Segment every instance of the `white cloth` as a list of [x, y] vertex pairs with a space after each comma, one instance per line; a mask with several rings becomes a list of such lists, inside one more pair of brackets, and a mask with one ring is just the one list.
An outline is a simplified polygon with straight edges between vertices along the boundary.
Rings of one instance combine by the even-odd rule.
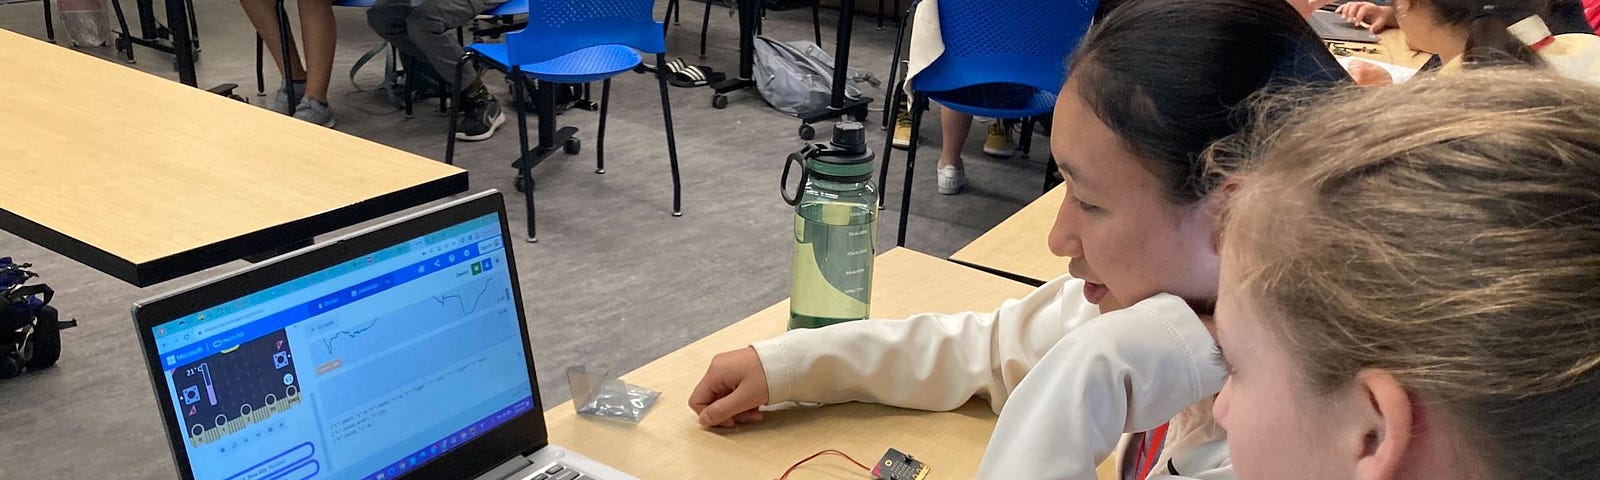
[[[1125, 433], [1149, 430], [1173, 418], [1156, 478], [1232, 479], [1224, 438], [1210, 419], [1208, 400], [1221, 389], [1225, 373], [1213, 360], [1214, 340], [1183, 299], [1162, 294], [1105, 316], [1082, 296], [1083, 281], [1062, 277], [1050, 282], [1021, 299], [1006, 301], [993, 313], [921, 314], [902, 321], [868, 320], [793, 332], [753, 344], [767, 375], [771, 403], [791, 401], [829, 403], [863, 401], [924, 410], [951, 410], [976, 396], [988, 399], [993, 410], [1001, 415], [980, 469], [979, 478], [1016, 478], [1095, 479], [1095, 467], [1116, 449]], [[1169, 477], [1165, 465], [1170, 458], [1176, 470], [1190, 477]]]
[[911, 35], [907, 53], [908, 71], [904, 85], [908, 92], [910, 88], [910, 80], [936, 60], [944, 52], [937, 0], [921, 0], [913, 11]]

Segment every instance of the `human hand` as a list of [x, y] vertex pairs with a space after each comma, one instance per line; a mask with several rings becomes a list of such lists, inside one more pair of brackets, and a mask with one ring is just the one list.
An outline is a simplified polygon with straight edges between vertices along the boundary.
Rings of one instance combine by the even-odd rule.
[[764, 415], [758, 408], [769, 402], [768, 383], [763, 366], [755, 349], [747, 348], [721, 353], [713, 358], [706, 373], [689, 397], [689, 406], [698, 416], [701, 427], [732, 427], [736, 425], [761, 421]]
[[1338, 7], [1335, 11], [1347, 21], [1355, 25], [1367, 24], [1371, 32], [1376, 33], [1396, 25], [1395, 18], [1395, 11], [1393, 7], [1380, 6], [1369, 2], [1349, 2]]
[[1393, 79], [1390, 73], [1383, 68], [1368, 62], [1357, 60], [1351, 60], [1347, 70], [1350, 75], [1357, 85], [1368, 87], [1388, 86], [1393, 84]]

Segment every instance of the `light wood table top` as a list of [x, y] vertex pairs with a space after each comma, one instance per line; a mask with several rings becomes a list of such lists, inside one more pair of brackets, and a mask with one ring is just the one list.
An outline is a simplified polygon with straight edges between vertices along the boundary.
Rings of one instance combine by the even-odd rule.
[[[1397, 28], [1391, 28], [1379, 33], [1378, 53], [1351, 52], [1351, 56], [1359, 58], [1374, 60], [1411, 68], [1419, 68], [1431, 58], [1431, 54], [1413, 50], [1407, 45], [1404, 32]], [[1369, 47], [1373, 44], [1350, 42], [1338, 42], [1343, 45]]]
[[[570, 401], [547, 409], [546, 416], [551, 441], [640, 477], [653, 479], [776, 478], [792, 464], [822, 449], [839, 449], [864, 463], [876, 461], [891, 446], [929, 463], [933, 478], [973, 478], [997, 419], [984, 400], [975, 400], [952, 412], [927, 412], [856, 403], [769, 413], [764, 422], [726, 430], [701, 429], [686, 400], [716, 353], [745, 347], [752, 342], [782, 334], [788, 318], [788, 301], [783, 301], [621, 377], [629, 382], [662, 392], [657, 404], [637, 426], [578, 417]], [[1026, 295], [1031, 287], [898, 247], [876, 258], [872, 305], [873, 317], [896, 318], [927, 311], [991, 310], [1005, 299]], [[864, 472], [840, 458], [824, 457], [809, 462], [790, 476], [791, 480], [869, 478]], [[1109, 463], [1101, 468], [1109, 473]]]
[[1058, 185], [952, 255], [951, 260], [1037, 285], [1067, 274], [1068, 259], [1056, 256], [1049, 251], [1047, 238], [1058, 210], [1066, 195], [1064, 185]]
[[138, 286], [153, 284], [465, 191], [468, 174], [460, 169], [187, 86], [0, 29], [0, 165], [8, 178], [0, 199], [0, 228]]

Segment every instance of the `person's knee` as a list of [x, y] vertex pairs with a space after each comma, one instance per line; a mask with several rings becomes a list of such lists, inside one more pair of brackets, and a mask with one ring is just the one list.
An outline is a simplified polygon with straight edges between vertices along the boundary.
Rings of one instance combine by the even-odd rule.
[[405, 19], [406, 28], [412, 37], [445, 35], [461, 19], [453, 19], [444, 11], [434, 8], [429, 8], [434, 2], [429, 2], [413, 10]]
[[380, 35], [404, 35], [407, 28], [407, 14], [404, 8], [375, 6], [368, 9], [366, 13], [368, 25], [372, 30]]

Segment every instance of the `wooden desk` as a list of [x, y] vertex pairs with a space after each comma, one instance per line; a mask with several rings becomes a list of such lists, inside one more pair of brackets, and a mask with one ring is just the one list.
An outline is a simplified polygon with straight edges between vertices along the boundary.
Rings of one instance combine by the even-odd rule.
[[0, 29], [0, 162], [7, 178], [0, 199], [0, 228], [133, 284], [151, 285], [467, 190], [467, 173], [463, 170], [156, 77], [122, 66]]
[[[1406, 42], [1404, 33], [1399, 28], [1389, 28], [1379, 34], [1380, 42], [1378, 46], [1379, 53], [1352, 52], [1351, 56], [1359, 58], [1374, 60], [1411, 68], [1419, 68], [1430, 59], [1433, 55], [1410, 49]], [[1371, 46], [1367, 44], [1348, 42], [1341, 42], [1347, 45], [1358, 46]]]
[[[770, 413], [764, 422], [731, 430], [710, 431], [700, 428], [686, 401], [714, 354], [747, 346], [751, 342], [782, 334], [789, 314], [786, 300], [623, 376], [626, 381], [662, 392], [658, 405], [636, 426], [578, 417], [570, 401], [546, 410], [551, 441], [641, 477], [654, 479], [777, 478], [788, 466], [821, 449], [839, 449], [864, 462], [873, 462], [890, 446], [928, 461], [936, 478], [972, 478], [997, 420], [985, 401], [975, 400], [955, 411], [933, 413], [866, 404], [848, 404]], [[927, 311], [990, 310], [1003, 300], [1021, 296], [1032, 290], [1028, 286], [898, 247], [876, 258], [872, 308], [874, 317], [900, 317]], [[827, 457], [809, 462], [790, 479], [862, 479], [866, 475], [845, 460]]]
[[1065, 187], [1057, 186], [952, 255], [950, 259], [957, 262], [990, 271], [1028, 283], [1038, 285], [1067, 273], [1068, 259], [1056, 256], [1049, 251], [1047, 238], [1061, 204], [1065, 197]]

